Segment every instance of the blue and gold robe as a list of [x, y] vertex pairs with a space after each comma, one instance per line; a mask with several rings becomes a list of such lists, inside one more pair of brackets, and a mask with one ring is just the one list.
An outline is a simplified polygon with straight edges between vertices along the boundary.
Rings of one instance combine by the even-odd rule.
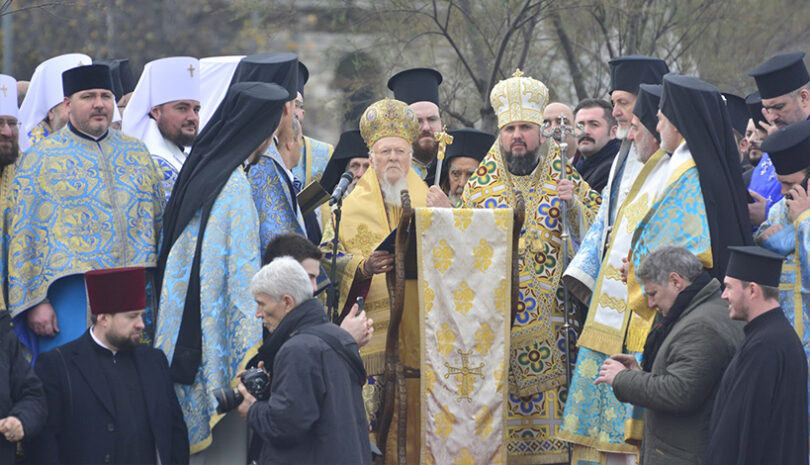
[[[203, 362], [192, 385], [175, 385], [175, 389], [188, 429], [191, 454], [196, 453], [208, 447], [212, 441], [211, 431], [222, 415], [216, 413], [216, 402], [212, 390], [226, 385], [237, 386], [236, 374], [256, 352], [261, 342], [262, 326], [254, 317], [256, 306], [249, 291], [249, 283], [260, 266], [260, 256], [257, 214], [252, 202], [250, 187], [241, 169], [237, 169], [232, 174], [213, 205], [203, 238], [200, 267], [200, 304]], [[171, 364], [185, 305], [189, 277], [200, 226], [199, 210], [175, 242], [168, 256], [161, 293], [154, 346], [165, 353]]]
[[[255, 209], [258, 213], [260, 242], [261, 250], [264, 251], [271, 240], [277, 235], [289, 233], [295, 233], [306, 236], [306, 232], [299, 221], [297, 210], [293, 208], [293, 201], [295, 194], [293, 186], [288, 180], [284, 169], [276, 159], [267, 155], [263, 155], [257, 164], [251, 167], [248, 174]], [[274, 145], [270, 144], [276, 154]]]
[[31, 131], [27, 134], [30, 142], [30, 146], [32, 147], [41, 141], [46, 138], [53, 132], [46, 118], [31, 129]]
[[[810, 295], [810, 210], [803, 211], [795, 221], [791, 222], [788, 213], [788, 209], [784, 198], [773, 205], [769, 212], [768, 217], [762, 224], [755, 235], [755, 242], [763, 247], [780, 254], [786, 256], [782, 268], [779, 287], [780, 293], [780, 305], [787, 318], [793, 326], [802, 342], [808, 361], [810, 361]], [[762, 235], [770, 226], [783, 225], [782, 229], [766, 239], [762, 240]], [[810, 393], [810, 378], [807, 386]]]
[[292, 171], [295, 177], [303, 182], [303, 185], [307, 185], [321, 176], [335, 148], [330, 144], [307, 136], [303, 136], [304, 144], [302, 148], [302, 156], [300, 162]]
[[[705, 267], [712, 268], [710, 232], [697, 168], [684, 143], [670, 156], [661, 152], [653, 156], [644, 168], [652, 171], [648, 174], [643, 171], [618, 213], [616, 226], [620, 226], [619, 219], [624, 218], [627, 224], [635, 224], [629, 249], [629, 267], [626, 297], [609, 305], [619, 307], [616, 312], [624, 317], [617, 342], [608, 338], [609, 331], [603, 334], [600, 344], [611, 349], [598, 350], [596, 345], [580, 347], [565, 409], [562, 438], [576, 444], [573, 464], [605, 463], [604, 453], [633, 453], [635, 447], [625, 443], [625, 439], [639, 439], [643, 411], [617, 401], [609, 384], [593, 385], [601, 366], [611, 354], [621, 352], [622, 347], [639, 358], [655, 315], [654, 310], [649, 308], [635, 273], [644, 257], [661, 246], [670, 245], [683, 246], [700, 258]], [[596, 302], [592, 302], [585, 328], [595, 324]], [[606, 278], [601, 275], [611, 273], [610, 267], [601, 267], [599, 283]], [[597, 288], [594, 299], [605, 295]], [[621, 276], [611, 276], [615, 280]]]
[[[140, 141], [112, 129], [98, 141], [78, 133], [69, 125], [32, 147], [21, 158], [10, 191], [11, 212], [7, 216], [6, 232], [8, 305], [21, 339], [35, 354], [75, 339], [85, 331], [87, 321], [83, 273], [92, 270], [136, 266], [149, 268], [155, 265], [164, 198], [159, 175], [145, 147]], [[60, 333], [52, 338], [36, 338], [27, 328], [25, 311], [43, 302], [48, 297], [58, 317]]]

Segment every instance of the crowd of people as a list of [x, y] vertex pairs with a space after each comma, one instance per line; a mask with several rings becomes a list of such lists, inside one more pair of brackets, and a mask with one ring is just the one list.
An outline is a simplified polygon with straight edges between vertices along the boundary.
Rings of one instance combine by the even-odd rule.
[[[428, 310], [391, 314], [396, 300], [423, 304], [424, 297], [391, 286], [398, 263], [393, 248], [383, 246], [409, 208], [469, 210], [524, 207], [525, 216], [514, 251], [518, 282], [506, 361], [480, 389], [505, 390], [502, 421], [495, 421], [496, 452], [449, 441], [446, 447], [466, 463], [685, 464], [808, 464], [808, 410], [810, 331], [806, 298], [810, 273], [810, 78], [801, 52], [774, 56], [749, 73], [758, 91], [741, 98], [694, 77], [672, 73], [664, 60], [635, 54], [611, 59], [609, 99], [588, 98], [574, 105], [549, 101], [549, 88], [520, 71], [494, 84], [489, 97], [499, 129], [493, 134], [472, 128], [445, 129], [440, 98], [441, 73], [428, 67], [403, 70], [387, 81], [393, 96], [368, 105], [355, 129], [342, 133], [335, 145], [306, 136], [304, 94], [310, 71], [292, 52], [206, 58], [172, 57], [150, 61], [137, 78], [126, 59], [94, 62], [89, 55], [71, 53], [42, 61], [28, 82], [0, 74], [1, 366], [8, 374], [0, 384], [0, 463], [228, 464], [251, 463], [436, 463], [419, 422], [426, 401], [419, 387], [438, 375], [424, 363], [424, 339], [457, 338], [449, 327], [434, 335], [419, 318]], [[432, 292], [448, 292], [484, 312], [491, 310], [450, 281], [423, 283]], [[487, 421], [446, 414], [448, 426]], [[388, 383], [395, 375], [402, 397], [394, 405]], [[482, 248], [449, 250], [450, 256], [487, 254]]]

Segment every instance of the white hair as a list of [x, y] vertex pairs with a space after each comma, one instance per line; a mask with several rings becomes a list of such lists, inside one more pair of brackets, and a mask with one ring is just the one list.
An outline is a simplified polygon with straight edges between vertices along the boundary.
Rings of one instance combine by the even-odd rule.
[[289, 295], [293, 300], [296, 306], [311, 298], [313, 294], [311, 281], [307, 273], [298, 261], [289, 256], [283, 256], [275, 259], [260, 269], [252, 278], [249, 288], [251, 295], [255, 297], [259, 293], [263, 293], [278, 301], [285, 295]]

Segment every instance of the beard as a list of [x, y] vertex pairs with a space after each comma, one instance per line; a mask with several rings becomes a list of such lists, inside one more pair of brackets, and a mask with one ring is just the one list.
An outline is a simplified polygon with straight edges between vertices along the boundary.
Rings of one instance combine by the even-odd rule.
[[19, 146], [17, 141], [11, 140], [11, 146], [8, 150], [4, 150], [0, 149], [0, 167], [4, 167], [8, 165], [12, 164], [16, 162], [19, 156]]
[[[427, 163], [433, 160], [437, 154], [438, 144], [435, 140], [430, 132], [425, 132], [419, 135], [419, 139], [413, 144], [413, 157], [423, 163]], [[425, 142], [424, 144], [420, 144], [421, 138], [429, 135], [431, 138], [430, 142]]]
[[[162, 124], [162, 121], [158, 121], [158, 127], [162, 135], [167, 139], [176, 145], [182, 147], [187, 147], [192, 145], [198, 132], [198, 128], [196, 124], [192, 123], [185, 123], [175, 131], [171, 131]], [[194, 128], [193, 134], [187, 134], [181, 129], [192, 127]]]
[[617, 128], [616, 134], [616, 138], [619, 139], [624, 140], [628, 136], [630, 128], [628, 127], [624, 128], [620, 125], [618, 125]]
[[401, 207], [401, 196], [400, 194], [402, 190], [407, 190], [407, 180], [405, 175], [403, 174], [396, 182], [392, 183], [388, 180], [387, 176], [383, 175], [379, 182], [385, 204], [389, 206]]
[[108, 332], [106, 336], [108, 342], [119, 350], [123, 351], [127, 350], [131, 350], [136, 348], [140, 343], [125, 335], [117, 333]]
[[511, 174], [519, 176], [523, 176], [531, 174], [537, 166], [539, 161], [539, 146], [532, 150], [526, 150], [524, 154], [516, 157], [512, 152], [507, 150], [503, 145], [499, 145], [508, 169]]

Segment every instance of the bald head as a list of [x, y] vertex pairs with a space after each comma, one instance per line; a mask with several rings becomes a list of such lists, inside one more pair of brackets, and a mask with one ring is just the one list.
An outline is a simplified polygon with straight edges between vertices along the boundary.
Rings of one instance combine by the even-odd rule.
[[[574, 122], [574, 115], [571, 107], [561, 102], [552, 102], [547, 105], [543, 112], [543, 122], [547, 127], [547, 131], [552, 129], [562, 124], [561, 116], [565, 117], [567, 126], [573, 126]], [[575, 136], [569, 134], [566, 138], [568, 145], [566, 153], [570, 159], [576, 152], [577, 146]]]

